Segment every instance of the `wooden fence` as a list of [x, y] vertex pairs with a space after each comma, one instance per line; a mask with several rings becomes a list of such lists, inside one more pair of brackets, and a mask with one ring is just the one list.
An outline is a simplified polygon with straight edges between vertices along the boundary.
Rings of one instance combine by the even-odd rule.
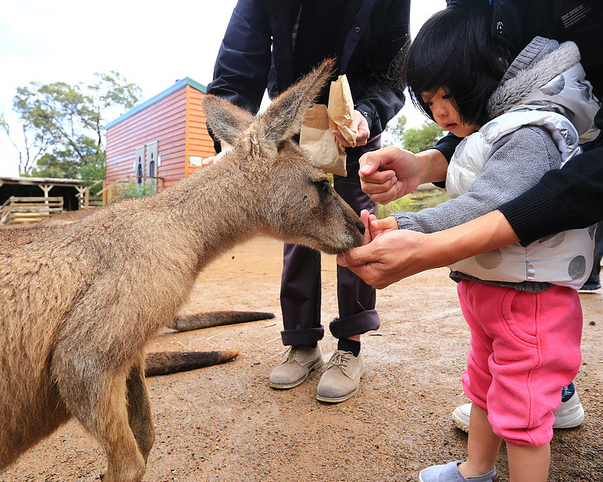
[[0, 222], [4, 224], [30, 224], [39, 222], [49, 218], [53, 214], [59, 213], [63, 211], [63, 197], [24, 197], [10, 196], [8, 200], [0, 207]]

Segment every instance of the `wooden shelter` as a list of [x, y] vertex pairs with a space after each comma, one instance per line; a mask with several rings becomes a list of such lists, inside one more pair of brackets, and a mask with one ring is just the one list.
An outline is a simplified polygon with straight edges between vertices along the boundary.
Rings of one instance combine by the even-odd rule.
[[202, 105], [202, 99], [206, 92], [206, 87], [188, 77], [179, 81], [156, 96], [141, 104], [106, 126], [106, 180], [115, 182], [130, 178], [139, 184], [146, 183], [168, 186], [189, 175], [200, 165], [203, 158], [211, 156], [215, 153], [212, 139], [208, 133]]
[[83, 206], [84, 195], [87, 190], [84, 181], [75, 179], [40, 178], [34, 177], [0, 177], [0, 224], [26, 224], [35, 223], [47, 219], [50, 215], [66, 211], [76, 210]]

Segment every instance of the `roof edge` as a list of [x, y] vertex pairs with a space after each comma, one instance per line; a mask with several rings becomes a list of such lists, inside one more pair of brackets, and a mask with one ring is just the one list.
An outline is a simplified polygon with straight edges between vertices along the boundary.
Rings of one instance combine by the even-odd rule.
[[85, 181], [80, 179], [58, 178], [47, 178], [31, 177], [21, 176], [17, 177], [9, 176], [0, 176], [0, 184], [4, 183], [9, 184], [38, 185], [36, 184], [54, 184], [77, 185], [82, 185]]
[[206, 86], [188, 77], [186, 77], [178, 81], [168, 88], [153, 97], [133, 108], [115, 120], [106, 124], [105, 128], [108, 129], [140, 112], [150, 106], [156, 103], [160, 100], [166, 97], [188, 85], [189, 86], [205, 94], [207, 89]]

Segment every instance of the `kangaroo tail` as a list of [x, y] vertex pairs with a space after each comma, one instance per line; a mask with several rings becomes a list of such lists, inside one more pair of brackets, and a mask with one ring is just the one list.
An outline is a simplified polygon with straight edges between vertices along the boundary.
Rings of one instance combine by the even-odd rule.
[[145, 376], [147, 377], [167, 374], [191, 370], [223, 363], [232, 360], [239, 354], [239, 350], [228, 350], [226, 351], [194, 352], [165, 352], [147, 353], [145, 363]]
[[258, 312], [236, 311], [216, 311], [212, 312], [200, 313], [184, 317], [177, 317], [168, 325], [171, 329], [179, 331], [188, 331], [216, 326], [226, 325], [274, 318], [274, 313]]

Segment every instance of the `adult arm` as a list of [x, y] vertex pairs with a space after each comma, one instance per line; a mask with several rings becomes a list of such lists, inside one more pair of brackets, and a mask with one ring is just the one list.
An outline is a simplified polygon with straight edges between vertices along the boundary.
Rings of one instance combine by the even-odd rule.
[[[379, 234], [369, 243], [338, 256], [338, 264], [347, 267], [369, 284], [381, 288], [424, 270], [448, 265], [474, 255], [516, 242], [518, 238], [508, 221], [500, 211], [494, 210], [461, 225], [427, 234], [405, 230], [389, 231]], [[541, 173], [559, 161], [559, 155], [550, 137], [539, 128], [528, 128], [519, 131], [497, 143], [484, 167], [483, 175], [472, 186], [473, 191], [454, 200], [442, 204], [439, 210], [435, 210], [418, 221], [412, 217], [422, 213], [416, 213], [406, 219], [408, 227], [424, 230], [443, 229], [447, 223], [457, 224], [457, 218], [478, 216], [505, 197], [513, 196], [505, 190], [515, 191], [528, 188], [537, 182]], [[527, 143], [533, 148], [534, 156], [530, 157], [529, 170], [525, 163], [525, 152], [518, 151], [518, 144]], [[509, 175], [504, 159], [511, 163], [510, 168], [516, 172]], [[498, 184], [502, 185], [493, 193], [488, 191]], [[517, 176], [516, 171], [522, 172], [527, 170], [527, 175]], [[482, 206], [482, 200], [494, 197]], [[451, 221], [447, 216], [453, 216]]]
[[[370, 17], [366, 15], [365, 8], [369, 8], [370, 2], [365, 2], [359, 9], [347, 38], [342, 56], [342, 69], [348, 78], [356, 110], [361, 113], [367, 121], [371, 137], [381, 133], [389, 120], [395, 116], [404, 105], [403, 88], [397, 88], [391, 81], [389, 74], [392, 63], [409, 38], [410, 0], [391, 0], [374, 3]], [[388, 10], [383, 11], [386, 5]]]
[[506, 218], [524, 246], [538, 239], [561, 231], [587, 227], [603, 220], [603, 146], [572, 158], [563, 168], [547, 172], [538, 184], [517, 198], [503, 204], [499, 209]]
[[[551, 136], [546, 129], [534, 126], [519, 129], [495, 142], [489, 152], [480, 174], [464, 194], [431, 208], [412, 213], [393, 213], [400, 229], [408, 229], [425, 232], [440, 231], [466, 222], [492, 211], [505, 202], [513, 199], [538, 183], [544, 173], [561, 165], [561, 156]], [[469, 145], [465, 149], [465, 153], [470, 149]]]
[[[504, 215], [524, 246], [540, 238], [566, 230], [587, 227], [603, 220], [603, 133], [583, 153], [572, 158], [560, 169], [547, 172], [539, 183], [516, 199], [508, 201], [498, 208]], [[595, 125], [603, 131], [603, 107], [595, 117]]]
[[429, 234], [405, 230], [389, 231], [379, 235], [370, 243], [337, 256], [337, 263], [347, 267], [370, 285], [382, 289], [402, 279], [426, 270], [446, 266], [471, 256], [486, 252], [518, 241], [516, 234], [500, 211], [493, 211], [472, 221], [453, 228]]
[[219, 50], [214, 69], [214, 80], [208, 85], [207, 93], [219, 96], [255, 114], [259, 109], [267, 85], [271, 59], [272, 38], [269, 14], [261, 0], [239, 0], [234, 9]]

